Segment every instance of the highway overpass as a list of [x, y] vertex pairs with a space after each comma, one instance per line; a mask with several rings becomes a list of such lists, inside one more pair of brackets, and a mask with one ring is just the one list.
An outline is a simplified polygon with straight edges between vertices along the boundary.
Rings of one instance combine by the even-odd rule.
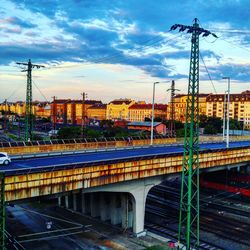
[[[111, 224], [122, 224], [123, 228], [133, 227], [133, 232], [138, 235], [142, 234], [144, 230], [144, 219], [145, 203], [148, 191], [154, 186], [160, 183], [171, 174], [175, 174], [181, 171], [182, 163], [183, 146], [177, 144], [173, 145], [159, 145], [152, 147], [148, 147], [106, 150], [102, 151], [63, 155], [58, 155], [14, 160], [9, 166], [2, 166], [1, 169], [5, 176], [5, 197], [6, 201], [16, 201], [38, 197], [49, 196], [58, 197], [59, 204], [71, 209], [77, 210], [83, 213], [87, 213], [94, 217], [99, 217], [103, 220], [111, 220]], [[228, 167], [243, 166], [249, 163], [250, 159], [250, 141], [243, 141], [239, 142], [231, 142], [229, 150], [225, 147], [225, 143], [208, 143], [200, 144], [200, 168], [206, 170], [214, 168], [223, 168]]]

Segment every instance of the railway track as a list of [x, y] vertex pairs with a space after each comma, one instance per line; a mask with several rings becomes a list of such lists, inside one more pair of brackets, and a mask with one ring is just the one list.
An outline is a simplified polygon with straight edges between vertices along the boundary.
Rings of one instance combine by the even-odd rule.
[[[208, 202], [205, 201], [201, 202], [201, 208], [200, 212], [201, 216], [200, 221], [200, 225], [201, 229], [205, 232], [211, 233], [221, 238], [235, 242], [241, 244], [245, 246], [250, 246], [250, 223], [246, 220], [242, 222], [242, 221], [232, 218], [227, 215], [231, 213], [231, 214], [243, 216], [249, 218], [249, 212], [235, 207], [228, 207], [228, 200], [226, 204], [217, 203], [213, 203], [213, 199], [208, 199], [205, 196], [204, 200], [208, 200]], [[176, 233], [174, 228], [169, 227], [177, 227], [178, 223], [179, 199], [179, 193], [177, 188], [172, 186], [165, 186], [161, 185], [154, 188], [149, 194], [147, 200], [146, 213], [153, 214], [158, 217], [161, 217], [162, 222], [158, 223], [156, 227], [162, 227], [161, 231], [158, 233], [163, 234], [164, 229], [166, 236], [174, 238], [174, 233], [170, 234], [170, 230]], [[204, 245], [205, 248], [200, 249], [223, 249], [218, 246], [213, 246], [216, 248], [208, 248]], [[153, 223], [146, 223], [151, 225], [151, 230], [157, 231], [156, 228], [152, 228]], [[222, 212], [227, 212], [228, 214], [226, 214]], [[163, 225], [160, 224], [163, 222]], [[169, 223], [167, 222], [172, 221]]]
[[[152, 223], [146, 223], [145, 226], [148, 230], [161, 236], [169, 238], [170, 240], [177, 241], [178, 239], [178, 235], [177, 230], [172, 229], [158, 224]], [[200, 240], [200, 244], [199, 249], [214, 250], [226, 250], [226, 249], [216, 245], [203, 240]]]

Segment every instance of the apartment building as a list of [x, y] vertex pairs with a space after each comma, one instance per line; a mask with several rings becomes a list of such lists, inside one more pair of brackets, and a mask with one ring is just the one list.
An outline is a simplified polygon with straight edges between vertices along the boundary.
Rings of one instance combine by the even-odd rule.
[[[173, 103], [174, 101], [175, 119], [184, 123], [186, 118], [186, 112], [188, 95], [181, 94], [177, 94], [174, 98]], [[199, 98], [198, 96], [199, 102], [199, 114], [202, 115], [206, 115], [207, 106], [206, 103], [206, 98], [210, 95], [208, 94], [199, 94]], [[168, 119], [169, 119], [170, 116], [169, 111], [167, 115]], [[170, 102], [169, 105], [171, 105]]]
[[88, 108], [96, 104], [102, 104], [102, 102], [101, 101], [91, 100], [85, 100], [84, 105], [82, 101], [82, 100], [61, 99], [56, 99], [55, 101], [51, 102], [51, 115], [53, 122], [57, 123], [72, 124], [76, 124], [80, 125], [82, 122], [83, 115], [86, 122], [88, 118], [88, 111], [87, 113]]
[[[133, 104], [133, 105], [129, 107], [129, 118], [128, 120], [132, 122], [137, 122], [144, 121], [146, 117], [147, 118], [151, 119], [152, 117], [152, 104]], [[154, 118], [159, 117], [162, 119], [166, 119], [167, 111], [167, 105], [165, 104], [155, 104], [154, 107]]]
[[105, 120], [106, 118], [106, 113], [107, 105], [105, 104], [95, 104], [91, 106], [87, 109], [87, 115], [89, 119], [98, 120], [98, 121]]
[[[15, 102], [11, 102], [3, 103], [0, 104], [0, 111], [5, 111], [16, 114], [17, 115], [23, 117], [21, 116], [25, 116], [26, 110], [26, 106], [25, 102], [19, 101]], [[34, 101], [32, 104], [32, 111], [34, 115], [41, 116], [42, 118], [44, 114], [41, 114], [44, 112], [43, 109], [48, 103], [46, 102], [42, 102]], [[39, 114], [40, 115], [37, 115], [37, 111]]]
[[[250, 129], [250, 91], [245, 91], [239, 94], [230, 94], [230, 96], [229, 117], [237, 120], [243, 122], [244, 126], [246, 129]], [[227, 94], [226, 97], [226, 102], [224, 107], [224, 103], [225, 96], [222, 94], [210, 94], [206, 99], [207, 106], [206, 109], [206, 115], [209, 116], [219, 117], [219, 118], [223, 119], [224, 112], [224, 108], [227, 115]]]
[[135, 105], [135, 101], [130, 99], [117, 99], [112, 101], [108, 104], [107, 105], [106, 118], [112, 120], [128, 120], [129, 118], [129, 107], [131, 107], [134, 103]]

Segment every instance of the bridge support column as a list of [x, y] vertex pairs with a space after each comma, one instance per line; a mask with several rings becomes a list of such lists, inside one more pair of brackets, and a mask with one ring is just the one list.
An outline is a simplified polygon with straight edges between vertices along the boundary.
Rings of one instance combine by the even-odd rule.
[[[161, 183], [165, 179], [164, 176], [159, 176], [151, 178], [143, 179], [131, 181], [126, 181], [122, 183], [112, 184], [99, 187], [90, 188], [84, 192], [91, 193], [91, 216], [94, 217], [101, 215], [101, 219], [107, 220], [106, 213], [104, 217], [104, 212], [97, 213], [99, 212], [97, 209], [99, 204], [97, 204], [99, 200], [95, 193], [99, 192], [103, 194], [103, 192], [120, 193], [121, 202], [121, 206], [120, 210], [114, 205], [115, 201], [112, 200], [110, 207], [102, 205], [101, 210], [107, 210], [111, 213], [110, 215], [111, 223], [114, 224], [118, 223], [122, 223], [122, 228], [127, 229], [125, 228], [133, 227], [133, 233], [138, 237], [146, 235], [144, 228], [144, 224], [145, 208], [146, 198], [149, 191], [152, 187]], [[117, 213], [122, 214], [118, 217]]]
[[145, 210], [146, 198], [149, 191], [152, 187], [151, 185], [149, 186], [143, 186], [139, 187], [135, 190], [130, 193], [133, 195], [132, 203], [133, 209], [133, 231], [137, 237], [146, 235], [146, 231], [144, 229], [144, 224]]
[[247, 166], [246, 169], [246, 174], [250, 174], [250, 166]]
[[86, 214], [87, 213], [86, 200], [87, 196], [86, 198], [87, 195], [83, 193], [80, 194], [80, 200], [81, 198], [80, 204], [81, 210], [80, 210], [82, 214]]
[[98, 198], [99, 194], [97, 193], [91, 193], [90, 200], [90, 213], [92, 217], [98, 217], [100, 215], [100, 211], [99, 206], [100, 206], [99, 197]]
[[69, 208], [69, 196], [67, 195], [65, 195], [65, 206], [68, 210]]
[[120, 224], [122, 222], [121, 215], [121, 202], [120, 198], [118, 201], [118, 195], [114, 193], [113, 194], [111, 198], [110, 207], [110, 216], [111, 224], [114, 225]]
[[76, 211], [77, 211], [77, 194], [75, 193], [74, 192], [72, 196], [73, 200], [73, 210]]
[[130, 199], [130, 194], [128, 193], [125, 193], [121, 194], [121, 218], [122, 228], [125, 230], [132, 227], [132, 222], [133, 218], [132, 217], [133, 215], [131, 211]]
[[61, 207], [62, 205], [62, 197], [60, 195], [58, 198], [58, 206]]
[[110, 215], [109, 200], [109, 194], [103, 193], [101, 193], [100, 196], [100, 217], [102, 221], [106, 221], [110, 219]]

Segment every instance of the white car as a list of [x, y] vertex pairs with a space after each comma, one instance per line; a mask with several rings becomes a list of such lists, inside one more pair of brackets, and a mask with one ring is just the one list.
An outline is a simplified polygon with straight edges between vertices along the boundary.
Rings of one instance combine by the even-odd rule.
[[7, 153], [4, 152], [0, 152], [0, 164], [9, 165], [11, 161], [11, 160]]

